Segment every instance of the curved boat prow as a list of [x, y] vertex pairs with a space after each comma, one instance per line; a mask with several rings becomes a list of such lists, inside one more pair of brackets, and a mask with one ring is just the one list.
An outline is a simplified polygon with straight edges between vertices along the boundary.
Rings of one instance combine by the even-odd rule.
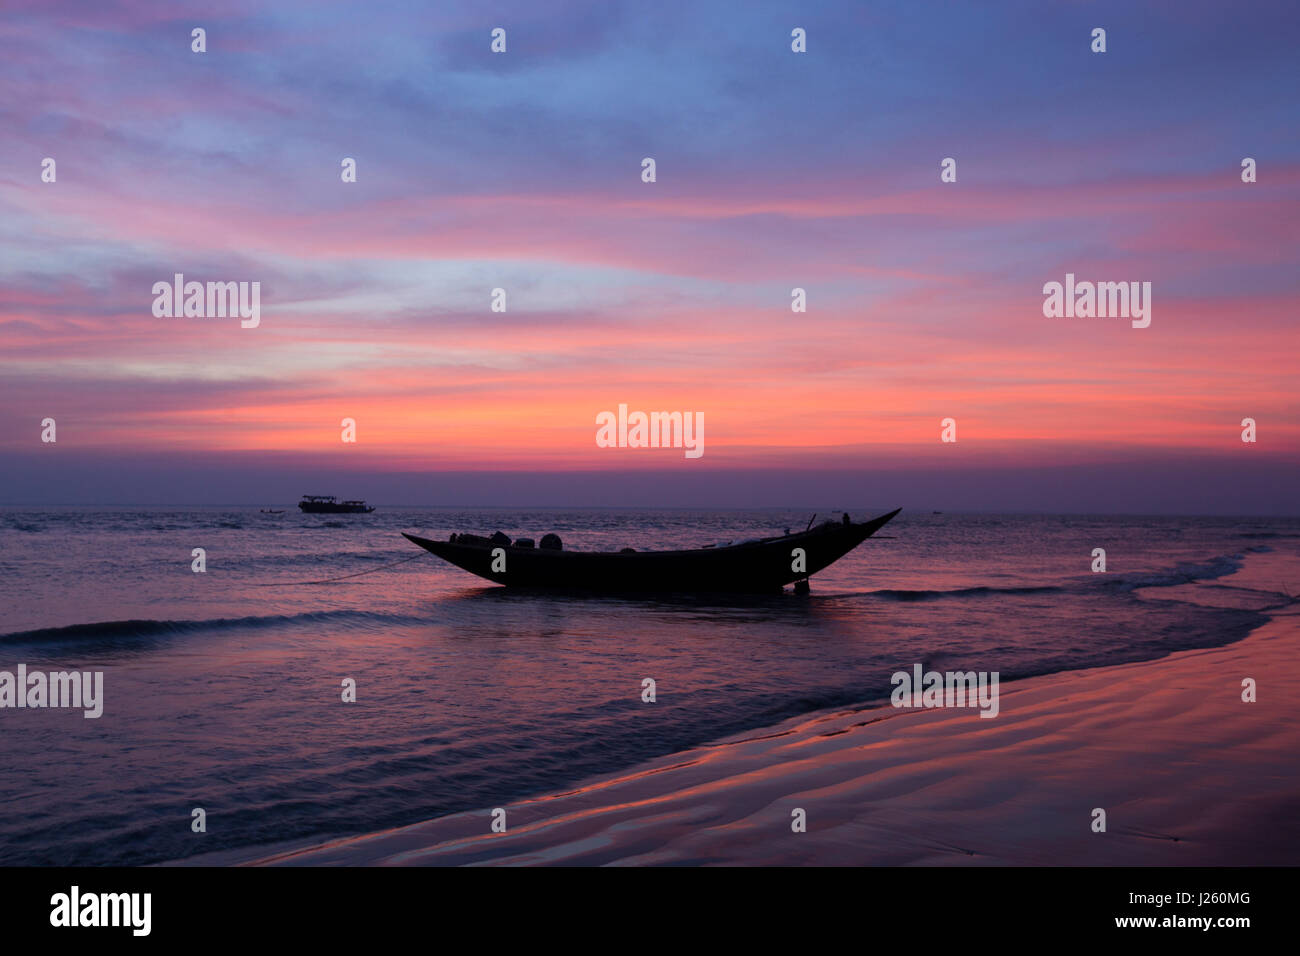
[[860, 526], [866, 530], [863, 540], [872, 535], [901, 512], [900, 508], [886, 514], [866, 522], [861, 523]]

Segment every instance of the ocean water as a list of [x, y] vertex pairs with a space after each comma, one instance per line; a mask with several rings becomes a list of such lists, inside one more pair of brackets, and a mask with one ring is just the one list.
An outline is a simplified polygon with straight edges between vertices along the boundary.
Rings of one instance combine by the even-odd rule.
[[[268, 515], [252, 509], [0, 509], [0, 669], [104, 671], [104, 713], [97, 720], [69, 710], [0, 709], [0, 864], [145, 864], [237, 848], [333, 838], [509, 802], [816, 709], [887, 699], [892, 672], [920, 663], [928, 669], [999, 671], [1003, 680], [1066, 669], [1152, 658], [1183, 648], [1223, 644], [1244, 637], [1278, 595], [1226, 593], [1220, 608], [1161, 598], [1161, 589], [1197, 580], [1213, 586], [1253, 552], [1300, 551], [1300, 519], [901, 514], [882, 533], [814, 579], [811, 596], [602, 598], [511, 593], [444, 564], [400, 537], [399, 530], [443, 538], [455, 530], [533, 536], [556, 530], [571, 549], [691, 547], [804, 527], [808, 513], [601, 510], [477, 511], [386, 508], [365, 516]], [[1092, 550], [1107, 550], [1107, 574], [1091, 573]], [[207, 833], [191, 832], [191, 810], [206, 810]], [[193, 548], [206, 549], [207, 572], [191, 572]], [[657, 702], [640, 700], [644, 677], [657, 681]], [[357, 703], [341, 702], [343, 679], [356, 680]]]

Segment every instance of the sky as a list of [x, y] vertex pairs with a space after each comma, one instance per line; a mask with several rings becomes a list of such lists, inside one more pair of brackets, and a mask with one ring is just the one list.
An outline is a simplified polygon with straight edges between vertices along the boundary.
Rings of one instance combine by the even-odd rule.
[[[895, 507], [978, 510], [1298, 514], [1300, 332], [1300, 11], [1293, 2], [824, 2], [239, 2], [8, 0], [0, 14], [0, 504], [283, 504], [309, 492], [396, 504]], [[702, 414], [705, 453], [597, 445], [596, 415], [619, 407]], [[1150, 327], [1114, 317], [1045, 317], [1043, 285], [1076, 280], [1152, 283]], [[154, 283], [186, 280], [260, 282], [260, 321], [154, 315]], [[956, 159], [956, 182], [941, 182], [941, 161]], [[807, 312], [792, 312], [792, 289], [805, 289]], [[206, 30], [206, 53], [191, 50], [193, 28]], [[806, 30], [806, 53], [791, 50], [793, 28]], [[1243, 158], [1255, 159], [1257, 182], [1242, 182]], [[495, 27], [506, 30], [506, 52], [490, 50]], [[1242, 442], [1243, 418], [1255, 420], [1257, 442]], [[1106, 52], [1091, 51], [1095, 27], [1106, 29]], [[356, 442], [341, 441], [343, 418], [355, 420]], [[343, 182], [342, 159], [356, 160], [356, 182]], [[956, 421], [956, 442], [941, 441], [945, 418]], [[642, 181], [643, 158], [655, 159], [655, 182]], [[506, 312], [490, 309], [496, 288], [506, 290]]]

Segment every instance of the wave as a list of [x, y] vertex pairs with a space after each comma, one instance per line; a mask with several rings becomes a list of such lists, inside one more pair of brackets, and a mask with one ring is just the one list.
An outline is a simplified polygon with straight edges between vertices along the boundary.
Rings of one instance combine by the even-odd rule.
[[36, 524], [15, 518], [6, 522], [7, 526], [13, 530], [31, 533], [38, 533], [43, 532], [47, 529], [44, 524]]
[[[1070, 585], [976, 586], [952, 589], [885, 589], [861, 592], [857, 596], [901, 602], [919, 602], [955, 598], [1062, 593], [1098, 587], [1111, 591], [1125, 593], [1144, 588], [1169, 587], [1229, 576], [1241, 568], [1244, 557], [1239, 553], [1219, 556], [1200, 563], [1184, 563], [1168, 569], [1145, 572], [1103, 574], [1082, 576]], [[1246, 548], [1247, 552], [1263, 552], [1273, 550], [1265, 544]]]
[[[1101, 586], [1123, 592], [1132, 591], [1141, 588], [1170, 587], [1229, 576], [1241, 569], [1244, 558], [1242, 553], [1219, 556], [1200, 563], [1183, 563], [1167, 570], [1120, 575], [1112, 579], [1102, 576], [1098, 582]], [[1246, 549], [1252, 551], [1270, 550], [1264, 547]]]
[[259, 629], [332, 623], [372, 625], [414, 625], [430, 623], [427, 618], [380, 612], [338, 610], [282, 615], [257, 615], [234, 618], [222, 618], [191, 620], [167, 620], [145, 619], [100, 622], [30, 630], [0, 634], [0, 644], [57, 642], [145, 637], [233, 629]]
[[1032, 586], [1002, 587], [975, 586], [964, 588], [945, 590], [921, 590], [885, 589], [867, 592], [864, 596], [904, 602], [913, 602], [955, 597], [965, 597], [989, 595], [1015, 595], [1063, 592], [1065, 588], [1058, 586]]

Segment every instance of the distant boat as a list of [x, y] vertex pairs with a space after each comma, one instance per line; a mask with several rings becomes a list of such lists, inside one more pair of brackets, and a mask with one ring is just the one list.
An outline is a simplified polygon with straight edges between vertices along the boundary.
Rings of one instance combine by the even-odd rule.
[[284, 510], [261, 509], [261, 513], [266, 514], [281, 514], [285, 513]]
[[841, 522], [829, 521], [803, 532], [690, 550], [597, 552], [564, 551], [558, 536], [547, 534], [536, 548], [532, 539], [522, 538], [515, 542], [499, 532], [491, 538], [470, 534], [452, 534], [450, 541], [442, 542], [402, 533], [407, 539], [454, 565], [493, 582], [514, 587], [596, 591], [620, 593], [664, 593], [707, 592], [754, 593], [776, 591], [793, 582], [800, 593], [808, 590], [807, 576], [819, 572], [861, 544], [900, 512], [901, 508], [866, 522], [853, 523], [846, 514]]
[[368, 506], [363, 500], [345, 500], [339, 503], [335, 496], [309, 495], [304, 495], [298, 506], [304, 513], [327, 513], [331, 514], [346, 513], [369, 513], [375, 510], [373, 506]]

